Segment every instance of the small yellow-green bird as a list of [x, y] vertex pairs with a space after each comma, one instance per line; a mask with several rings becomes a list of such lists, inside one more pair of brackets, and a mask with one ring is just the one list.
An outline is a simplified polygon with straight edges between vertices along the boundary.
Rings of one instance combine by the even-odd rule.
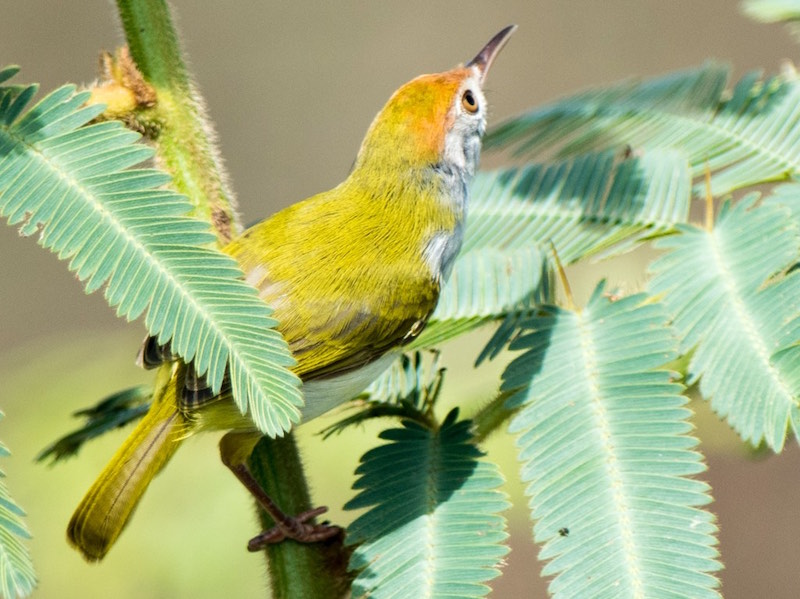
[[[446, 72], [419, 76], [398, 89], [371, 123], [349, 176], [338, 186], [289, 207], [245, 231], [222, 250], [238, 260], [247, 278], [271, 308], [297, 362], [293, 370], [302, 379], [305, 402], [302, 420], [313, 418], [357, 395], [395, 359], [401, 347], [420, 334], [431, 315], [461, 245], [470, 182], [478, 163], [487, 107], [482, 89], [489, 67], [516, 27], [510, 26], [497, 33], [472, 61]], [[187, 436], [203, 430], [230, 430], [220, 443], [223, 460], [277, 522], [276, 527], [254, 538], [251, 549], [289, 537], [310, 543], [338, 534], [338, 527], [310, 523], [324, 508], [291, 517], [284, 514], [258, 486], [246, 468], [246, 460], [258, 437], [250, 420], [240, 412], [228, 394], [213, 396], [189, 366], [151, 338], [146, 341], [139, 356], [145, 367], [159, 367], [152, 406], [82, 500], [68, 525], [68, 539], [91, 561], [102, 559], [118, 537], [150, 482]]]

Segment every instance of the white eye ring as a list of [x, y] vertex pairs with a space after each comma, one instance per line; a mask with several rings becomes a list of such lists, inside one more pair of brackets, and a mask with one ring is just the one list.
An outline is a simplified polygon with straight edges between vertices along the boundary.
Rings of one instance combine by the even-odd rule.
[[479, 108], [478, 102], [476, 97], [472, 90], [468, 89], [462, 93], [461, 103], [464, 110], [471, 114], [474, 114], [478, 112]]

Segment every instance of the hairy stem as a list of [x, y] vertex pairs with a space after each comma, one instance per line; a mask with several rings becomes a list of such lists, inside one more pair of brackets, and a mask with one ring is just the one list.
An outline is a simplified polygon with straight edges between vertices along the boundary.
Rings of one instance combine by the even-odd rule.
[[471, 418], [472, 422], [473, 438], [476, 443], [481, 443], [493, 432], [499, 428], [504, 426], [515, 412], [506, 408], [505, 405], [507, 400], [514, 392], [499, 392], [498, 395], [488, 403], [479, 409]]
[[211, 138], [211, 126], [204, 113], [202, 100], [191, 82], [181, 54], [177, 35], [165, 0], [116, 0], [131, 55], [143, 77], [156, 91], [156, 103], [147, 117], [156, 123], [157, 135], [156, 151], [159, 165], [173, 175], [175, 187], [192, 201], [195, 207], [195, 215], [212, 223], [222, 243], [228, 242], [233, 234], [234, 216], [233, 198], [225, 183], [225, 175]]
[[[347, 571], [349, 552], [343, 548], [343, 534], [328, 541], [308, 544], [289, 540], [266, 546], [267, 562], [275, 599], [334, 599], [346, 596], [350, 581]], [[298, 514], [311, 508], [311, 501], [303, 475], [302, 465], [294, 438], [290, 435], [279, 439], [262, 438], [256, 446], [249, 463], [251, 473], [268, 495], [289, 515]], [[261, 524], [265, 530], [272, 528], [275, 523], [263, 510], [259, 510]]]
[[[225, 176], [210, 135], [212, 130], [202, 110], [202, 102], [190, 79], [181, 54], [177, 35], [166, 2], [162, 0], [116, 0], [131, 55], [144, 79], [156, 91], [156, 103], [149, 118], [157, 123], [156, 151], [160, 166], [172, 175], [175, 189], [190, 198], [195, 206], [195, 215], [208, 221], [214, 226], [221, 244], [227, 242], [238, 227], [230, 193], [224, 184]], [[293, 542], [283, 542], [266, 549], [273, 597], [309, 599], [341, 596], [346, 582], [347, 551], [343, 551], [340, 538], [337, 543], [303, 545]], [[309, 507], [309, 494], [298, 451], [292, 435], [277, 440], [265, 439], [258, 443], [250, 458], [250, 467], [257, 480], [288, 514], [298, 513]]]

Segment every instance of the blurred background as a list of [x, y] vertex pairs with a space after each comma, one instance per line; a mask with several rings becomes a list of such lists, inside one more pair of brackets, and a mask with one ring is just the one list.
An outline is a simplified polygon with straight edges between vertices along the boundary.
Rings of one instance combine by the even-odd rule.
[[[743, 17], [735, 0], [657, 0], [454, 2], [242, 3], [183, 0], [173, 2], [188, 59], [213, 119], [244, 223], [258, 220], [280, 208], [338, 183], [346, 174], [370, 120], [397, 86], [418, 74], [445, 69], [471, 58], [498, 29], [513, 22], [521, 26], [493, 68], [488, 85], [492, 124], [535, 105], [590, 86], [692, 66], [712, 57], [733, 65], [735, 78], [754, 68], [774, 72], [799, 50], [783, 27], [758, 25]], [[0, 437], [14, 455], [0, 464], [15, 500], [26, 509], [34, 540], [30, 543], [41, 582], [36, 597], [264, 597], [266, 586], [259, 557], [245, 553], [245, 543], [258, 526], [245, 492], [218, 461], [214, 434], [192, 439], [150, 489], [130, 527], [102, 565], [88, 565], [66, 545], [64, 532], [70, 513], [125, 434], [122, 430], [86, 447], [77, 458], [50, 468], [32, 461], [41, 448], [74, 426], [69, 414], [110, 393], [150, 379], [132, 364], [144, 326], [118, 320], [98, 293], [87, 297], [62, 263], [8, 226], [0, 226], [0, 405], [7, 416], [0, 422]], [[712, 484], [721, 533], [723, 591], [728, 598], [792, 598], [800, 596], [800, 454], [792, 442], [781, 456], [754, 456], [701, 405], [696, 422], [710, 468], [703, 477]], [[22, 65], [17, 81], [39, 81], [46, 92], [65, 82], [88, 83], [96, 76], [98, 52], [113, 49], [123, 41], [113, 4], [107, 0], [72, 2], [30, 0], [4, 3], [0, 37], [0, 64]], [[339, 508], [351, 495], [352, 473], [363, 450], [375, 443], [376, 428], [370, 426], [324, 442], [313, 433], [331, 418], [301, 428], [305, 459], [317, 501], [332, 506], [332, 520], [343, 523], [352, 519]], [[511, 439], [501, 433], [489, 441], [489, 453], [503, 464], [515, 508], [508, 513], [512, 548], [503, 577], [494, 584], [494, 597], [545, 597], [546, 585], [532, 576], [538, 565]], [[471, 363], [488, 335], [480, 332], [444, 351], [450, 375], [445, 387], [448, 400], [475, 403], [488, 398], [496, 386], [501, 362], [470, 376]], [[584, 299], [603, 275], [628, 293], [643, 286], [645, 258], [635, 255], [611, 262], [580, 266], [570, 272], [579, 297]]]

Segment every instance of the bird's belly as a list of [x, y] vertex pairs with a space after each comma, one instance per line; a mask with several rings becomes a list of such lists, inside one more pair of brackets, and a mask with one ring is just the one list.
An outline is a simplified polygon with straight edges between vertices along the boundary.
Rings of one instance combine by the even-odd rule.
[[[387, 369], [398, 356], [400, 351], [391, 351], [372, 362], [358, 369], [336, 376], [304, 383], [303, 388], [305, 403], [301, 411], [301, 423], [315, 418], [355, 397], [364, 390]], [[194, 411], [191, 415], [194, 430], [212, 431], [217, 430], [236, 430], [244, 432], [254, 431], [255, 427], [249, 415], [242, 415], [232, 398], [228, 395], [219, 397], [217, 401], [213, 401]]]
[[303, 423], [320, 415], [355, 397], [384, 372], [398, 356], [398, 352], [392, 351], [362, 367], [336, 376], [307, 382], [303, 384], [303, 392], [305, 400], [305, 405], [301, 410]]

